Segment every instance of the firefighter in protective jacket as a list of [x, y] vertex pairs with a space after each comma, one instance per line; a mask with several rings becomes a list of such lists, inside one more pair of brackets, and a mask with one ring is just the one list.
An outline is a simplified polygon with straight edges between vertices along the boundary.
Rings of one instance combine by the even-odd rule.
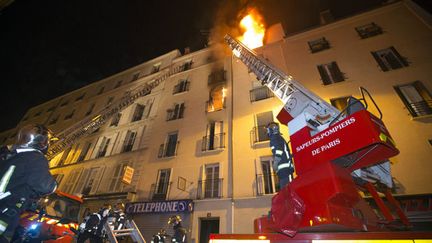
[[0, 235], [0, 242], [6, 242], [10, 240], [19, 222], [19, 215], [33, 203], [43, 196], [53, 193], [57, 187], [57, 183], [49, 171], [48, 161], [44, 155], [47, 152], [51, 135], [50, 131], [42, 125], [37, 125], [33, 124], [22, 127], [18, 134], [16, 143], [12, 149], [12, 153], [7, 159], [0, 162]]
[[272, 152], [274, 161], [273, 164], [273, 168], [277, 175], [279, 179], [280, 190], [281, 189], [293, 180], [294, 167], [292, 161], [292, 157], [288, 145], [284, 139], [281, 135], [278, 123], [272, 122], [267, 125], [267, 133], [270, 139], [270, 145]]
[[187, 235], [186, 237], [187, 231], [181, 224], [182, 219], [181, 218], [179, 215], [174, 215], [176, 216], [171, 216], [169, 219], [168, 224], [173, 225], [174, 234], [172, 238], [172, 242], [179, 243], [187, 243]]

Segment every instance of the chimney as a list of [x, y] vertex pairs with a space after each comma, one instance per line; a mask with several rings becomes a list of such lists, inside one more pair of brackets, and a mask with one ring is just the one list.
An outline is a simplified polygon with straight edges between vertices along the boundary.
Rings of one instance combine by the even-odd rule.
[[325, 10], [320, 12], [320, 25], [323, 25], [328, 24], [334, 21], [334, 18], [331, 13], [330, 10]]

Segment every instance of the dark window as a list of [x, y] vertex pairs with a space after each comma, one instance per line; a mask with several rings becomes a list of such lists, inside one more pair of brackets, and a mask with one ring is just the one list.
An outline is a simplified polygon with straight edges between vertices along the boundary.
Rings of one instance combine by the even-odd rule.
[[132, 151], [133, 146], [136, 138], [137, 133], [136, 132], [128, 131], [126, 135], [122, 150], [122, 152], [127, 152]]
[[182, 67], [182, 70], [185, 71], [191, 69], [192, 67], [193, 62], [192, 61], [188, 61], [184, 63]]
[[170, 181], [170, 169], [161, 169], [163, 170], [159, 170], [158, 175], [157, 183], [154, 186], [154, 192], [152, 198], [152, 200], [165, 200], [169, 189]]
[[137, 73], [133, 75], [131, 82], [138, 80], [139, 78], [140, 73]]
[[383, 33], [382, 28], [374, 23], [373, 21], [372, 23], [357, 27], [355, 29], [361, 38], [363, 39], [378, 35]]
[[114, 88], [117, 88], [121, 86], [122, 82], [122, 80], [121, 80], [117, 82]]
[[180, 80], [178, 84], [174, 86], [173, 93], [174, 94], [175, 94], [187, 91], [189, 90], [189, 84], [191, 83], [186, 80]]
[[345, 80], [343, 73], [340, 70], [336, 62], [331, 62], [331, 63], [319, 65], [317, 67], [324, 85], [328, 85], [334, 83], [341, 82]]
[[168, 135], [167, 140], [165, 143], [160, 145], [160, 147], [158, 155], [159, 158], [166, 157], [171, 157], [176, 155], [178, 142], [178, 135], [177, 133], [173, 133]]
[[222, 69], [220, 69], [220, 70], [212, 72], [208, 77], [208, 83], [209, 85], [213, 84], [224, 83], [226, 80], [226, 71]]
[[105, 156], [110, 142], [110, 138], [108, 138], [104, 137], [99, 148], [98, 155], [97, 153], [97, 158], [99, 158]]
[[142, 118], [144, 112], [145, 106], [140, 104], [137, 104], [137, 107], [136, 105], [135, 109], [133, 116], [132, 121], [133, 122], [143, 119]]
[[58, 120], [59, 116], [58, 114], [56, 117], [50, 120], [48, 124], [51, 125], [55, 124]]
[[84, 160], [86, 156], [89, 151], [92, 144], [90, 143], [86, 143], [86, 144], [82, 150], [79, 156], [77, 161], [79, 162]]
[[72, 118], [74, 114], [75, 110], [73, 110], [73, 111], [69, 113], [69, 114], [65, 116], [64, 120], [67, 120]]
[[419, 81], [415, 81], [415, 82], [408, 84], [396, 86], [394, 88], [409, 111], [412, 117], [420, 117], [430, 115], [432, 114], [432, 97], [430, 93], [423, 84]]
[[184, 103], [180, 103], [182, 104], [175, 104], [174, 108], [170, 109], [167, 110], [167, 121], [179, 119], [183, 118], [184, 110], [185, 108]]
[[65, 106], [68, 104], [68, 101], [65, 101], [59, 105], [62, 107]]
[[202, 144], [202, 151], [210, 151], [218, 149], [222, 149], [225, 147], [224, 144], [223, 121], [219, 121], [217, 122], [211, 122], [207, 125], [206, 136], [203, 137]]
[[371, 53], [383, 71], [387, 71], [395, 69], [403, 68], [408, 66], [408, 63], [405, 58], [400, 55], [394, 47], [390, 47], [388, 48], [372, 52]]
[[75, 101], [78, 101], [83, 99], [85, 95], [85, 93], [83, 93], [83, 94], [75, 99]]
[[36, 117], [40, 115], [41, 115], [42, 111], [38, 111], [40, 112], [35, 113], [34, 117]]
[[49, 108], [48, 107], [47, 112], [51, 112], [55, 110], [55, 106], [53, 106]]
[[121, 113], [117, 113], [112, 119], [110, 126], [118, 126], [121, 116]]
[[314, 40], [308, 42], [309, 47], [311, 51], [311, 53], [315, 53], [326, 49], [329, 49], [330, 47], [328, 40], [326, 40], [323, 36], [322, 38]]
[[102, 94], [104, 92], [104, 88], [106, 87], [101, 87], [97, 94], [98, 95]]
[[92, 104], [86, 113], [85, 116], [87, 116], [91, 114], [95, 106], [95, 104]]

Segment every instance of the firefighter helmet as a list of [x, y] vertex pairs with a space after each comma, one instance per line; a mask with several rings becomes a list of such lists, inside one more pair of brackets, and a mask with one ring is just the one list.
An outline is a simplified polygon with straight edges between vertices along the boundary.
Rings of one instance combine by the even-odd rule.
[[274, 135], [280, 134], [279, 128], [279, 124], [275, 122], [271, 122], [266, 126], [267, 132], [267, 133], [269, 136]]
[[52, 132], [47, 128], [43, 125], [37, 124], [30, 124], [21, 128], [17, 136], [16, 146], [20, 148], [33, 148], [39, 150], [44, 153], [46, 153], [48, 149], [50, 141], [52, 138]]
[[175, 216], [171, 216], [168, 221], [168, 224], [171, 224], [176, 225], [182, 221], [181, 217], [178, 215], [173, 215]]

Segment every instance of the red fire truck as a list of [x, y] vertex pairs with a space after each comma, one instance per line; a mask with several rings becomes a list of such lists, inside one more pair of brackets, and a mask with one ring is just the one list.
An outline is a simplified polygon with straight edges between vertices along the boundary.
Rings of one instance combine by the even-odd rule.
[[30, 210], [26, 211], [21, 215], [20, 224], [14, 236], [20, 238], [25, 242], [59, 242], [66, 243], [73, 242], [75, 234], [74, 231], [78, 229], [78, 221], [80, 206], [83, 202], [81, 198], [57, 190], [56, 192], [44, 198], [40, 199], [35, 210]]
[[[348, 100], [347, 108], [341, 112], [327, 102], [304, 87], [290, 76], [285, 74], [237, 40], [228, 35], [224, 38], [236, 57], [244, 63], [250, 71], [282, 101], [284, 106], [277, 117], [280, 123], [288, 126], [293, 158], [297, 177], [273, 196], [270, 214], [254, 220], [255, 234], [238, 235], [232, 234], [210, 236], [210, 243], [239, 241], [296, 242], [327, 242], [337, 240], [337, 242], [381, 242], [385, 240], [406, 240], [410, 242], [423, 239], [432, 239], [432, 232], [410, 232], [411, 225], [397, 201], [393, 197], [390, 190], [391, 184], [390, 164], [388, 159], [400, 153], [382, 120], [382, 114], [372, 97], [366, 89], [361, 88], [361, 98]], [[374, 210], [360, 195], [359, 190], [369, 193], [373, 198], [379, 210]], [[378, 114], [373, 114], [368, 111], [369, 105], [373, 105]], [[386, 202], [380, 197], [379, 192], [385, 195]]]

